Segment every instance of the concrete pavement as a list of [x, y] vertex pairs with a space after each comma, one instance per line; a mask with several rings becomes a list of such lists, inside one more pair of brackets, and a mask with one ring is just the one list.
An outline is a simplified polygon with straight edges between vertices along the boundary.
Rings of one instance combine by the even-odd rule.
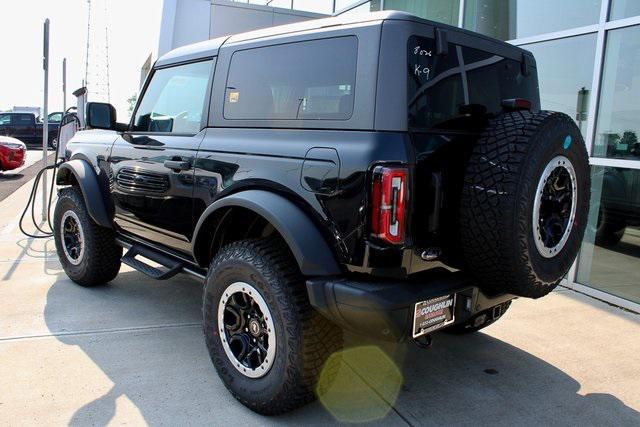
[[413, 346], [371, 342], [350, 335], [337, 380], [320, 401], [285, 416], [267, 418], [253, 414], [232, 398], [217, 376], [204, 347], [201, 328], [201, 284], [184, 275], [159, 283], [124, 267], [115, 282], [101, 288], [87, 289], [72, 284], [61, 271], [52, 240], [23, 239], [17, 229], [17, 218], [27, 197], [27, 185], [0, 203], [0, 425], [122, 425], [219, 425], [237, 423], [244, 425], [326, 425], [340, 422], [371, 422], [383, 425], [546, 425], [639, 425], [640, 417], [640, 317], [565, 289], [537, 301], [518, 299], [503, 318], [484, 332], [468, 336], [436, 335], [434, 347], [424, 351]]

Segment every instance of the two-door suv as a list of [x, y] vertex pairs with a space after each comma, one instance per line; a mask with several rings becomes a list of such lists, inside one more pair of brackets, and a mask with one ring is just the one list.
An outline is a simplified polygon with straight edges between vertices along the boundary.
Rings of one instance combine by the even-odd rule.
[[582, 137], [570, 116], [541, 110], [535, 58], [527, 51], [480, 35], [397, 12], [381, 12], [358, 18], [334, 17], [236, 35], [179, 48], [161, 57], [154, 66], [129, 124], [117, 123], [113, 106], [90, 102], [86, 108], [86, 128], [68, 142], [56, 182], [60, 187], [54, 218], [56, 250], [67, 275], [81, 286], [101, 285], [115, 278], [122, 263], [160, 280], [184, 272], [204, 279], [203, 332], [215, 368], [232, 394], [251, 409], [264, 414], [284, 413], [313, 399], [318, 377], [328, 357], [341, 349], [344, 329], [387, 340], [414, 340], [425, 346], [434, 331], [472, 332], [496, 321], [516, 296], [538, 298], [553, 290], [572, 265], [585, 230], [590, 188], [588, 161]]

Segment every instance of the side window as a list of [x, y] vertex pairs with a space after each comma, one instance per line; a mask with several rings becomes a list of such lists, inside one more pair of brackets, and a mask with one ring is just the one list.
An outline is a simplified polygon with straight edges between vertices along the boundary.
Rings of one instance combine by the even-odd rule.
[[33, 115], [29, 114], [18, 114], [14, 116], [14, 120], [15, 120], [14, 124], [20, 126], [30, 126], [35, 124], [35, 118]]
[[357, 40], [355, 36], [294, 43], [258, 48], [235, 52], [232, 57], [225, 96], [224, 117], [228, 119], [263, 120], [348, 120], [353, 112], [357, 54]]
[[144, 132], [185, 133], [194, 134], [201, 130], [201, 122], [207, 87], [212, 70], [213, 60], [182, 65], [156, 70], [153, 75], [134, 117], [133, 130]]
[[9, 125], [11, 120], [11, 116], [8, 114], [0, 114], [0, 126], [5, 125]]

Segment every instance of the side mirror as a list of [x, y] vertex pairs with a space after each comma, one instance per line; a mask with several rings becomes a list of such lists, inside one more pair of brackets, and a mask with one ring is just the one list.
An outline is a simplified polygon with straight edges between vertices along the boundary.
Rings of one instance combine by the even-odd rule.
[[95, 102], [90, 102], [86, 104], [86, 124], [88, 128], [100, 129], [115, 130], [116, 128], [116, 111], [112, 104]]

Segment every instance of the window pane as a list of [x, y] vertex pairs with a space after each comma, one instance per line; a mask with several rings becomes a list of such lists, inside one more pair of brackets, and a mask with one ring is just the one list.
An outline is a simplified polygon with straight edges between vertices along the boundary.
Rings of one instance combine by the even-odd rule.
[[635, 16], [640, 15], [640, 1], [636, 0], [613, 0], [612, 2], [610, 14], [610, 20], [613, 20], [631, 17]]
[[[371, 12], [380, 11], [379, 1], [369, 1], [354, 8], [342, 13], [341, 16], [345, 16], [356, 17], [368, 14]], [[339, 12], [343, 9], [358, 2], [350, 0], [336, 1], [336, 11]]]
[[[541, 105], [542, 109], [564, 112], [574, 119], [583, 133], [587, 130], [587, 116], [592, 84], [596, 43], [597, 37], [595, 33], [587, 35], [521, 46], [533, 53], [536, 59], [539, 79]], [[571, 57], [571, 62], [565, 59]]]
[[509, 40], [599, 23], [601, 0], [466, 0], [464, 27], [502, 40]]
[[146, 132], [195, 133], [200, 131], [206, 91], [212, 68], [212, 61], [201, 62], [157, 70], [145, 92], [134, 121], [134, 130]]
[[343, 9], [356, 3], [357, 3], [358, 0], [337, 0], [335, 1], [336, 5], [336, 11], [339, 11]]
[[630, 300], [640, 302], [640, 170], [593, 166], [592, 171], [592, 199], [588, 225], [579, 260], [577, 281], [581, 283]]
[[353, 108], [357, 52], [357, 39], [353, 37], [338, 38], [288, 44], [240, 51], [233, 54], [225, 99], [224, 116], [228, 119], [280, 120], [319, 119], [346, 120], [350, 118]]
[[[293, 9], [296, 10], [311, 12], [325, 14], [332, 14], [333, 4], [333, 0], [293, 0]], [[269, 4], [273, 6], [273, 3]]]
[[631, 27], [609, 32], [607, 36], [607, 40], [604, 66], [595, 142], [593, 149], [593, 155], [599, 157], [605, 157], [635, 159], [640, 159], [640, 143], [638, 139], [640, 128], [640, 27]]
[[[407, 12], [423, 18], [435, 21], [457, 26], [458, 22], [460, 0], [384, 0], [384, 10], [398, 10]], [[380, 0], [376, 0], [371, 3], [374, 7], [380, 5]]]

